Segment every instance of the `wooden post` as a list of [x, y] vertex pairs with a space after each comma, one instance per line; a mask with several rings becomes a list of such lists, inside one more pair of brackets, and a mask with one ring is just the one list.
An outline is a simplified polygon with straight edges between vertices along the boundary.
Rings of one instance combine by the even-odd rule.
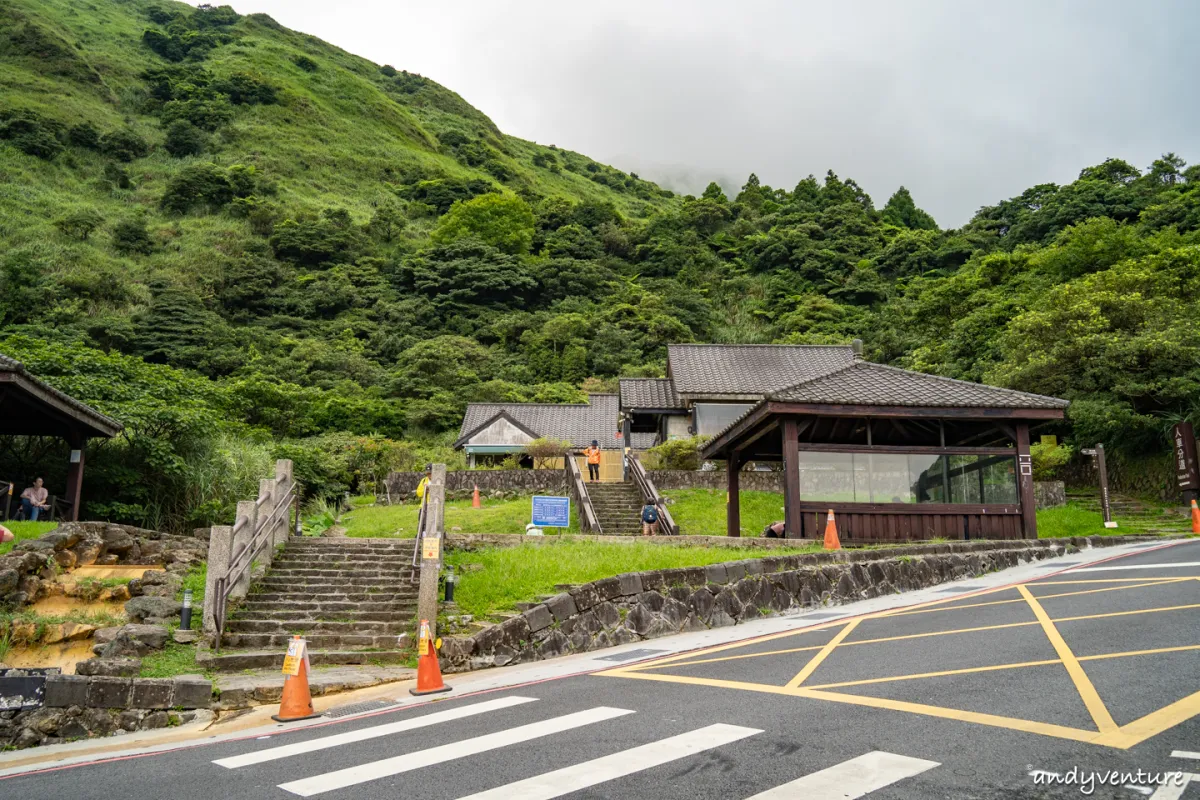
[[630, 479], [629, 474], [629, 459], [633, 457], [631, 439], [632, 433], [631, 429], [632, 423], [630, 416], [626, 416], [623, 421], [622, 434], [622, 480], [627, 483]]
[[782, 445], [785, 491], [785, 538], [799, 538], [803, 536], [800, 506], [799, 456], [798, 441], [798, 427], [795, 418], [788, 418], [784, 422], [782, 429]]
[[1017, 422], [1016, 429], [1017, 459], [1019, 496], [1023, 525], [1024, 539], [1037, 539], [1036, 503], [1034, 495], [1030, 446], [1029, 426], [1027, 422]]
[[740, 451], [734, 450], [729, 454], [727, 469], [728, 474], [727, 497], [727, 536], [732, 537], [740, 537], [740, 507], [739, 484], [739, 473], [741, 466]]
[[216, 620], [214, 614], [216, 603], [216, 582], [227, 573], [232, 548], [233, 530], [231, 526], [215, 526], [210, 529], [210, 534], [207, 558], [207, 569], [202, 622], [203, 632], [206, 638], [216, 637]]
[[1097, 463], [1103, 520], [1106, 528], [1114, 528], [1118, 525], [1112, 519], [1110, 496], [1104, 449], [1103, 443], [1098, 443], [1095, 448]]
[[70, 450], [70, 459], [66, 479], [66, 490], [64, 499], [71, 504], [70, 515], [70, 521], [78, 521], [80, 517], [81, 494], [85, 460], [85, 452], [86, 438], [73, 430], [67, 439]]
[[417, 542], [423, 552], [417, 554], [420, 560], [420, 580], [419, 584], [417, 624], [424, 620], [428, 621], [431, 633], [435, 638], [438, 607], [438, 584], [443, 556], [442, 549], [443, 541], [444, 507], [446, 472], [446, 464], [434, 464], [426, 494], [428, 501], [424, 536]]

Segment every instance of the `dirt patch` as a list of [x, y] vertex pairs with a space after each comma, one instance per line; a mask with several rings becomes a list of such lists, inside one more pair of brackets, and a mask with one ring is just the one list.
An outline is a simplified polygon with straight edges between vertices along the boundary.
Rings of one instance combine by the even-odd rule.
[[91, 639], [27, 648], [12, 648], [6, 656], [5, 661], [9, 666], [21, 668], [34, 668], [59, 667], [64, 674], [74, 674], [76, 662], [89, 659], [93, 656]]

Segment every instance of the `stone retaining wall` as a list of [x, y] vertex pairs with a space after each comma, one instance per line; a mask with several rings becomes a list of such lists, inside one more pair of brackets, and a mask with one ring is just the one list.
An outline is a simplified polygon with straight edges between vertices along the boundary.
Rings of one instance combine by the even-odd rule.
[[0, 605], [16, 607], [35, 602], [53, 591], [54, 579], [58, 570], [93, 564], [165, 566], [167, 572], [184, 573], [191, 565], [205, 559], [205, 543], [190, 537], [176, 536], [130, 526], [101, 522], [66, 522], [38, 538], [18, 542], [11, 552], [0, 557]]
[[1055, 540], [1026, 540], [932, 544], [895, 548], [767, 557], [697, 567], [627, 573], [572, 588], [467, 638], [446, 638], [440, 656], [443, 671], [452, 672], [538, 660], [684, 632], [732, 625], [751, 619], [843, 603], [920, 588], [1077, 551], [1080, 547], [1113, 545], [1168, 537], [1096, 537]]
[[[566, 492], [565, 473], [560, 469], [538, 470], [472, 470], [448, 472], [446, 476], [446, 490], [448, 499], [458, 499], [471, 495], [477, 484], [482, 494], [491, 496], [498, 493], [529, 494], [540, 493], [562, 495]], [[384, 504], [415, 500], [415, 489], [425, 473], [415, 472], [391, 472], [377, 490], [375, 503]]]
[[[651, 536], [569, 534], [542, 536], [531, 536], [519, 534], [469, 534], [448, 532], [444, 535], [447, 549], [470, 551], [490, 547], [540, 546], [553, 544], [560, 541], [576, 540], [613, 543], [647, 543], [685, 547], [692, 546], [769, 549], [802, 547], [820, 543], [810, 539], [780, 539], [757, 537], [697, 536]], [[855, 541], [842, 539], [842, 545], [855, 546]]]
[[1066, 504], [1066, 490], [1064, 481], [1048, 481], [1044, 482], [1034, 482], [1035, 508], [1040, 509], [1062, 506]]
[[[68, 675], [51, 675], [46, 678], [43, 704], [41, 708], [0, 711], [0, 747], [24, 748], [98, 736], [179, 725], [211, 713], [207, 711], [212, 704], [212, 683], [196, 675], [162, 679]], [[21, 671], [9, 669], [8, 676], [17, 677]]]

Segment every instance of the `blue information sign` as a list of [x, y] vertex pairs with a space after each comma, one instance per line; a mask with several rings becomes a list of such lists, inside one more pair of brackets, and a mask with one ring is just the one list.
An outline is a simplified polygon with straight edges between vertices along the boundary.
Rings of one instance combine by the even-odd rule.
[[570, 497], [542, 496], [532, 496], [532, 524], [541, 527], [551, 527], [568, 528], [570, 523]]

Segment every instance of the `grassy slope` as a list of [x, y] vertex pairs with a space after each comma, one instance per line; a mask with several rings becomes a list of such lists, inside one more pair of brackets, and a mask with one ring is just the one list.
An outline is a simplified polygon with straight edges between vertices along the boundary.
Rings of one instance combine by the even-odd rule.
[[18, 542], [28, 539], [35, 539], [57, 527], [57, 522], [21, 522], [12, 521], [5, 523], [0, 523], [13, 532], [15, 538], [12, 542], [0, 543], [0, 556], [10, 552]]
[[[457, 533], [482, 533], [523, 534], [531, 514], [530, 498], [507, 501], [483, 499], [479, 510], [473, 509], [469, 500], [452, 500], [445, 503], [445, 530]], [[360, 507], [342, 516], [341, 524], [349, 537], [388, 537], [411, 538], [416, 534], [418, 507], [415, 502], [402, 505]], [[572, 525], [566, 532], [578, 532], [578, 521], [572, 518]]]
[[[71, 273], [89, 284], [101, 284], [104, 273], [117, 271], [141, 283], [164, 271], [201, 289], [215, 278], [201, 256], [205, 250], [237, 251], [254, 241], [246, 222], [223, 215], [168, 217], [157, 206], [167, 180], [187, 163], [251, 164], [278, 187], [277, 203], [290, 211], [345, 207], [359, 224], [367, 221], [378, 198], [391, 195], [391, 187], [423, 175], [491, 179], [483, 170], [469, 168], [439, 150], [438, 135], [459, 130], [502, 151], [499, 159], [516, 175], [505, 188], [577, 200], [611, 201], [625, 214], [638, 216], [667, 201], [652, 184], [644, 184], [649, 200], [609, 189], [567, 169], [558, 174], [532, 164], [533, 156], [551, 149], [500, 134], [491, 121], [453, 92], [433, 84], [413, 95], [397, 93], [377, 65], [309, 36], [282, 28], [264, 15], [245, 16], [232, 29], [239, 39], [214, 49], [201, 65], [219, 77], [240, 71], [261, 75], [281, 90], [279, 105], [237, 107], [234, 121], [213, 137], [213, 152], [194, 158], [173, 159], [161, 147], [164, 136], [157, 119], [142, 112], [147, 89], [139, 76], [144, 70], [169, 65], [140, 43], [144, 29], [156, 27], [146, 16], [147, 7], [183, 5], [135, 0], [81, 3], [70, 0], [0, 0], [0, 29], [33, 31], [47, 45], [34, 57], [0, 45], [0, 108], [26, 108], [68, 125], [89, 121], [103, 132], [128, 126], [142, 135], [157, 149], [127, 166], [135, 188], [110, 192], [100, 187], [105, 158], [75, 147], [50, 162], [27, 156], [0, 141], [0, 233], [10, 250], [29, 245], [57, 273]], [[151, 232], [172, 244], [146, 259], [115, 255], [100, 233], [87, 242], [70, 241], [51, 228], [51, 221], [78, 207], [96, 208], [109, 224], [138, 212], [147, 213]], [[410, 226], [405, 235], [420, 242], [433, 224], [428, 218]], [[302, 54], [319, 63], [316, 73], [304, 72], [291, 59]], [[557, 156], [583, 166], [591, 162], [586, 157], [557, 150]], [[112, 302], [137, 306], [144, 296]]]

